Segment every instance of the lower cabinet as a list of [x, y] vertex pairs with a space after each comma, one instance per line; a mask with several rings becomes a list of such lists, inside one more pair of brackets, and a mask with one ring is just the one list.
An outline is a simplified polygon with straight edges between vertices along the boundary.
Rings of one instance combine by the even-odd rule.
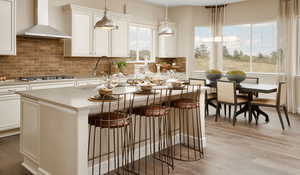
[[9, 91], [21, 91], [32, 90], [49, 89], [56, 88], [71, 87], [91, 85], [96, 85], [101, 83], [101, 81], [97, 79], [94, 79], [90, 80], [78, 80], [72, 81], [54, 82], [48, 83], [50, 82], [40, 83], [34, 83], [29, 85], [25, 85], [7, 86], [0, 87], [0, 138], [18, 133], [17, 131], [11, 132], [11, 133], [7, 131], [12, 130], [20, 128], [21, 105], [20, 102], [21, 97], [18, 95], [11, 92]]
[[1, 95], [0, 98], [0, 131], [10, 130], [11, 129], [19, 128], [20, 124], [20, 96], [15, 94], [11, 94], [13, 95]]

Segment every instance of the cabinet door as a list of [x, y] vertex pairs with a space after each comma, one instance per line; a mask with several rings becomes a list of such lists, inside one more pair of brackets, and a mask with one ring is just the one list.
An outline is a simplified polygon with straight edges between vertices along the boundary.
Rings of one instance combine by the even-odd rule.
[[160, 36], [159, 39], [159, 57], [175, 57], [177, 56], [176, 51], [176, 38], [175, 36], [171, 36], [167, 37]]
[[[97, 28], [95, 29], [94, 30], [94, 51], [93, 51], [95, 56], [110, 56], [110, 46], [109, 48], [110, 42], [109, 31], [107, 30]], [[94, 25], [98, 21], [104, 16], [100, 15], [94, 17]]]
[[87, 13], [76, 12], [72, 14], [72, 56], [89, 56], [93, 55], [92, 50], [92, 32], [91, 34], [92, 22], [91, 15]]
[[15, 1], [13, 0], [0, 0], [0, 19], [1, 23], [0, 32], [0, 55], [15, 55], [16, 53], [16, 47], [15, 45], [16, 41], [15, 22]]
[[0, 120], [0, 131], [8, 130], [12, 129], [19, 128], [20, 124], [20, 99], [19, 95], [2, 95], [4, 96], [0, 96], [0, 111], [1, 115]]
[[128, 23], [125, 21], [115, 21], [118, 27], [118, 29], [112, 31], [112, 56], [115, 57], [128, 57], [128, 48], [127, 44], [128, 40], [127, 41], [128, 31]]
[[[171, 27], [175, 30], [175, 34], [172, 36], [166, 36], [168, 37], [163, 36], [159, 36], [159, 57], [175, 57], [177, 56], [176, 43], [176, 29], [175, 24], [170, 24], [170, 28]], [[165, 26], [161, 26], [159, 27], [163, 27]]]

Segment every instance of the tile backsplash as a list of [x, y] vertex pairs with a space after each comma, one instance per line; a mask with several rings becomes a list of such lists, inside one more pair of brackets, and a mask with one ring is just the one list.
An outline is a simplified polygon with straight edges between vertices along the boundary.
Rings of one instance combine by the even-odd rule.
[[[90, 57], [64, 57], [64, 41], [55, 39], [43, 39], [33, 38], [17, 37], [17, 56], [0, 56], [0, 75], [4, 75], [8, 78], [14, 78], [30, 76], [58, 75], [71, 75], [77, 77], [86, 77], [91, 75], [96, 63], [98, 58]], [[128, 60], [128, 58], [102, 58], [99, 63], [97, 75], [103, 74], [109, 71], [109, 64], [111, 61]], [[134, 64], [128, 64], [126, 68], [124, 72], [130, 74], [134, 72]], [[155, 69], [154, 63], [150, 66], [150, 70], [154, 71]], [[117, 71], [115, 67], [114, 66], [112, 70], [113, 72]]]
[[[91, 75], [91, 73], [97, 61], [97, 58], [89, 57], [64, 57], [64, 45], [63, 40], [51, 39], [43, 39], [31, 38], [17, 37], [17, 56], [0, 56], [0, 75], [4, 75], [10, 78], [16, 78], [26, 76], [32, 76], [55, 75], [71, 75], [79, 77], [87, 76]], [[100, 60], [97, 73], [100, 74], [108, 71], [109, 61], [114, 61], [127, 58], [105, 58]], [[127, 73], [132, 73], [133, 69], [133, 65], [128, 65]]]

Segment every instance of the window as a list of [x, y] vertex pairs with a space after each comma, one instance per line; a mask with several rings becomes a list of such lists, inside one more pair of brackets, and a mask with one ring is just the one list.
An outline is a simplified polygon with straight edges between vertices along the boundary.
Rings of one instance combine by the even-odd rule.
[[195, 31], [194, 51], [195, 62], [198, 69], [204, 71], [209, 69], [209, 60], [210, 54], [211, 44], [209, 40], [211, 36], [211, 32], [210, 27], [197, 27], [196, 26]]
[[276, 72], [277, 70], [278, 57], [277, 42], [277, 25], [274, 21], [270, 23], [254, 24], [252, 26], [252, 71], [255, 72]]
[[[223, 70], [226, 71], [234, 70], [238, 69], [247, 72], [276, 72], [278, 63], [277, 36], [277, 22], [266, 22], [268, 23], [249, 24], [226, 26], [223, 27], [223, 57], [218, 59], [223, 59]], [[198, 69], [203, 70], [209, 69], [203, 65], [208, 65], [209, 61], [209, 54], [211, 47], [212, 40], [210, 33], [210, 28], [206, 27], [196, 27], [195, 32], [195, 59], [197, 63]]]
[[223, 70], [229, 71], [238, 69], [246, 72], [250, 72], [250, 24], [244, 24], [246, 25], [225, 26], [223, 29]]
[[131, 58], [135, 58], [138, 61], [142, 61], [146, 59], [148, 59], [149, 60], [154, 58], [155, 56], [154, 51], [155, 35], [155, 31], [153, 28], [149, 27], [142, 27], [135, 25], [130, 25], [129, 28], [129, 35], [128, 39], [129, 45], [129, 55]]

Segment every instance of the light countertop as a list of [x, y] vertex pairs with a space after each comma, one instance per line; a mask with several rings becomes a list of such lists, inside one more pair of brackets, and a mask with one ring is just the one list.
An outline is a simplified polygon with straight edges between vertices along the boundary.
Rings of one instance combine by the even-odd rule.
[[[92, 96], [96, 95], [98, 93], [96, 89], [96, 86], [83, 86], [81, 87], [73, 87], [59, 88], [51, 89], [35, 90], [27, 91], [15, 92], [18, 94], [24, 97], [30, 98], [34, 100], [41, 101], [54, 104], [57, 105], [75, 110], [83, 109], [84, 108], [88, 108], [96, 104], [91, 102], [88, 99]], [[143, 102], [145, 97], [143, 96], [139, 96], [138, 99], [135, 99], [135, 103], [139, 101]], [[180, 94], [182, 92], [180, 91], [175, 91], [175, 92], [171, 94], [175, 96]], [[204, 90], [208, 89], [207, 87], [203, 87], [200, 89]], [[128, 91], [129, 90], [133, 91], [132, 87], [128, 87]]]

